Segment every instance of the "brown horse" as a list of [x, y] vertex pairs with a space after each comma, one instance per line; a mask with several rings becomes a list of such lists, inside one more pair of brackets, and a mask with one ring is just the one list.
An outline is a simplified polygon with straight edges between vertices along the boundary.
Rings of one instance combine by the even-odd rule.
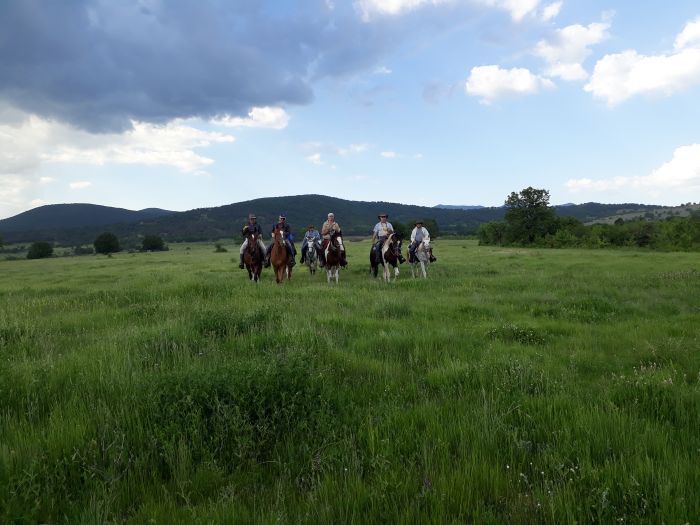
[[270, 256], [270, 260], [275, 272], [276, 281], [279, 285], [285, 278], [290, 279], [292, 274], [292, 269], [288, 265], [289, 260], [286, 247], [284, 231], [276, 227], [273, 232], [273, 244]]
[[258, 241], [258, 235], [253, 233], [246, 234], [247, 244], [244, 254], [244, 262], [249, 275], [250, 280], [257, 283], [258, 282], [262, 271], [264, 254], [260, 248]]
[[327, 280], [329, 284], [334, 277], [336, 283], [338, 283], [340, 266], [344, 261], [344, 255], [339, 244], [337, 238], [342, 234], [339, 232], [332, 232], [329, 240], [325, 240], [323, 244], [325, 259], [325, 267], [327, 274]]

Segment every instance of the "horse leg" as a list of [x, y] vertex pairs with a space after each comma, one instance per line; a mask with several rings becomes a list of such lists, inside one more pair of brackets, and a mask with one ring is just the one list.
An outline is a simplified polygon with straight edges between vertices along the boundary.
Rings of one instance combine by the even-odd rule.
[[421, 266], [422, 275], [424, 279], [427, 278], [426, 263], [422, 261], [421, 262], [420, 264]]
[[395, 272], [394, 279], [395, 282], [398, 277], [400, 272], [399, 270], [398, 263], [397, 265], [394, 269], [394, 274]]
[[339, 267], [336, 267], [335, 270], [335, 281], [337, 285], [339, 281]]

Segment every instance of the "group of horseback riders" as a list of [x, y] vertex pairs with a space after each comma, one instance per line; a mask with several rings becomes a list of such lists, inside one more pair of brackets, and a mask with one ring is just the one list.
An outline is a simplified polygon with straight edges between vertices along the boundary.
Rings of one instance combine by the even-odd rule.
[[[315, 250], [321, 267], [325, 266], [325, 251], [333, 236], [340, 251], [340, 266], [346, 268], [347, 264], [345, 249], [341, 235], [341, 227], [335, 220], [334, 213], [328, 213], [327, 220], [323, 223], [320, 234], [313, 225], [309, 224], [302, 241], [302, 253], [301, 264], [305, 262], [309, 249]], [[249, 234], [254, 234], [261, 250], [265, 253], [264, 266], [269, 268], [272, 243], [266, 247], [262, 239], [263, 235], [262, 229], [258, 223], [256, 215], [251, 213], [248, 217], [248, 222], [242, 227], [242, 233], [245, 239], [240, 248], [240, 259], [239, 268], [244, 269], [244, 253], [247, 247]], [[388, 220], [388, 213], [379, 213], [378, 218], [379, 222], [375, 225], [372, 237], [373, 249], [378, 261], [382, 245], [394, 231], [392, 224]], [[291, 229], [284, 214], [280, 214], [277, 223], [273, 224], [270, 233], [274, 235], [275, 230], [283, 231], [290, 267], [295, 265], [296, 250]], [[416, 249], [422, 241], [430, 242], [430, 236], [428, 231], [421, 220], [417, 220], [411, 234], [409, 249], [409, 259], [413, 258]], [[431, 262], [436, 261], [431, 252], [430, 257]], [[399, 256], [401, 264], [406, 261], [403, 257]]]

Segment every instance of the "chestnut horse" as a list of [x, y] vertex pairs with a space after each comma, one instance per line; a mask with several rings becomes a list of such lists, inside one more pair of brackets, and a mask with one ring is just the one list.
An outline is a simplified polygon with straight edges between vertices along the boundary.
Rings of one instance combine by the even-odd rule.
[[390, 268], [394, 267], [394, 281], [400, 273], [398, 266], [402, 262], [401, 250], [402, 236], [398, 233], [392, 233], [381, 246], [378, 260], [372, 246], [370, 253], [370, 271], [374, 277], [377, 277], [378, 269], [380, 265], [383, 267], [383, 279], [388, 282], [391, 281], [391, 273]]
[[247, 245], [244, 254], [244, 261], [250, 280], [257, 283], [259, 280], [262, 270], [264, 257], [264, 253], [261, 250], [258, 241], [258, 235], [253, 233], [249, 233], [246, 235], [247, 239]]
[[285, 240], [285, 236], [284, 231], [276, 227], [273, 232], [273, 245], [271, 251], [270, 260], [275, 272], [276, 281], [279, 285], [285, 278], [289, 279], [291, 278], [292, 270], [288, 265], [289, 260]]
[[323, 242], [323, 246], [325, 258], [325, 267], [327, 274], [327, 280], [329, 284], [333, 278], [337, 285], [339, 278], [339, 271], [343, 254], [341, 253], [340, 246], [336, 238], [341, 235], [340, 232], [332, 232], [329, 240]]

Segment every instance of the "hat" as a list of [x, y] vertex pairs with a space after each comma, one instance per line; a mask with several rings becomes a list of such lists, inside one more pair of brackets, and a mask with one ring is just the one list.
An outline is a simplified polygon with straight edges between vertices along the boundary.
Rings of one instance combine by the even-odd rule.
[[378, 216], [378, 218], [384, 217], [388, 218], [388, 214], [386, 213], [380, 213]]
[[251, 213], [250, 213], [248, 217], [250, 219], [255, 219], [257, 218], [255, 214]]
[[417, 220], [416, 220], [414, 224], [416, 225], [419, 224], [424, 224], [424, 221], [419, 219]]
[[315, 226], [312, 224], [310, 224], [306, 227], [309, 229], [315, 229]]
[[335, 213], [329, 212], [327, 215], [327, 217], [335, 217], [334, 214]]
[[284, 213], [280, 213], [279, 218], [280, 219], [286, 219], [286, 215]]

